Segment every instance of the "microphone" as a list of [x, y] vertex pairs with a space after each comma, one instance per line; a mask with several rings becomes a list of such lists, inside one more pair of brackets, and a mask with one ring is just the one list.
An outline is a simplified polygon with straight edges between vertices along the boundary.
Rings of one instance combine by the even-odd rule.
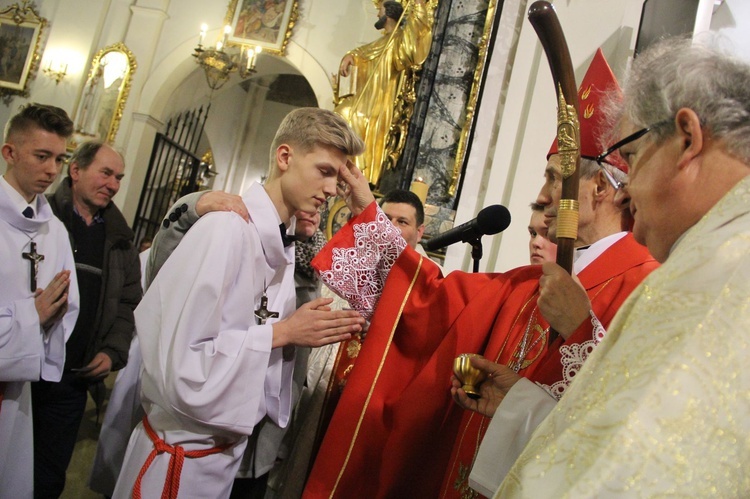
[[511, 215], [507, 208], [501, 205], [491, 205], [481, 210], [475, 219], [460, 225], [436, 236], [427, 241], [422, 243], [425, 250], [432, 251], [445, 247], [457, 242], [468, 242], [479, 238], [483, 235], [492, 235], [500, 232], [504, 230], [510, 225], [511, 219]]

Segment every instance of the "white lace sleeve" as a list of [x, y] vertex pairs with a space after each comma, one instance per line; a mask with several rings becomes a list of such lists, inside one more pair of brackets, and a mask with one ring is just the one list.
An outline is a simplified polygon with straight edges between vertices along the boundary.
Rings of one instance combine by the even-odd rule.
[[599, 344], [606, 334], [606, 330], [601, 323], [592, 310], [589, 311], [590, 315], [592, 327], [592, 338], [579, 344], [562, 345], [560, 348], [563, 375], [563, 379], [550, 386], [542, 383], [536, 383], [542, 388], [559, 401], [565, 391], [582, 367], [584, 363], [595, 347]]
[[383, 289], [388, 274], [399, 256], [407, 245], [400, 232], [389, 220], [377, 205], [374, 219], [370, 220], [366, 218], [360, 223], [353, 223], [353, 242], [349, 237], [339, 242], [334, 238], [329, 244], [334, 243], [330, 269], [320, 271], [321, 280], [328, 286], [349, 302], [351, 306], [362, 314], [365, 319], [370, 320]]

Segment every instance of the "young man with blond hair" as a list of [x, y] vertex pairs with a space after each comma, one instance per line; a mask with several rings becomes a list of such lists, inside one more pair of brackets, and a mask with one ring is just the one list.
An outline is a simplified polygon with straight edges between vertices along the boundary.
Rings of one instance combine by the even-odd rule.
[[364, 146], [339, 115], [312, 107], [293, 110], [282, 122], [271, 147], [269, 175], [264, 185], [254, 183], [243, 195], [251, 223], [231, 211], [205, 214], [184, 237], [151, 284], [136, 312], [136, 326], [143, 356], [142, 393], [146, 416], [133, 432], [113, 497], [154, 497], [167, 490], [176, 495], [179, 488], [196, 497], [228, 498], [242, 455], [254, 427], [265, 417], [282, 427], [290, 420], [295, 346], [318, 346], [347, 339], [365, 322], [356, 311], [329, 311], [330, 299], [316, 299], [295, 310], [294, 245], [284, 245], [294, 227], [295, 211], [316, 212], [335, 191], [340, 172]]

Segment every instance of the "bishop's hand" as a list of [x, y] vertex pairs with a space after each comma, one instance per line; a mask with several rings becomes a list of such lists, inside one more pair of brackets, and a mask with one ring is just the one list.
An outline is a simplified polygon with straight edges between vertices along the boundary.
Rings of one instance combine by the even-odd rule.
[[472, 366], [486, 373], [487, 377], [479, 387], [480, 396], [477, 400], [470, 398], [461, 387], [462, 383], [454, 374], [451, 379], [452, 385], [450, 391], [455, 402], [461, 407], [489, 417], [494, 416], [496, 410], [510, 389], [521, 377], [511, 369], [506, 366], [492, 362], [482, 357], [471, 357]]
[[365, 324], [365, 320], [358, 312], [351, 310], [331, 310], [329, 306], [333, 300], [329, 298], [318, 298], [303, 305], [288, 318], [273, 324], [273, 348], [289, 345], [317, 347], [350, 339], [352, 334], [360, 332]]
[[538, 303], [541, 314], [554, 330], [566, 339], [589, 317], [589, 310], [591, 310], [591, 303], [585, 290], [576, 276], [572, 276], [554, 262], [545, 262], [542, 267], [543, 274], [539, 281], [540, 289]]
[[353, 162], [347, 161], [346, 167], [339, 170], [337, 192], [340, 197], [344, 199], [353, 216], [357, 216], [369, 206], [375, 199], [370, 189], [369, 183], [367, 179], [364, 175], [356, 166]]

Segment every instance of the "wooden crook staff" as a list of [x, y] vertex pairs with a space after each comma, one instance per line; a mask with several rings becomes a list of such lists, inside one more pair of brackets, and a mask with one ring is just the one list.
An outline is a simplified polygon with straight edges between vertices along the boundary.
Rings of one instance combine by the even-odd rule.
[[568, 46], [554, 8], [549, 2], [541, 0], [533, 3], [528, 11], [528, 17], [537, 34], [544, 49], [551, 69], [558, 101], [557, 138], [563, 179], [562, 194], [557, 216], [557, 264], [572, 274], [574, 244], [577, 238], [578, 220], [578, 202], [580, 147], [580, 138], [578, 114], [579, 107], [576, 82]]

